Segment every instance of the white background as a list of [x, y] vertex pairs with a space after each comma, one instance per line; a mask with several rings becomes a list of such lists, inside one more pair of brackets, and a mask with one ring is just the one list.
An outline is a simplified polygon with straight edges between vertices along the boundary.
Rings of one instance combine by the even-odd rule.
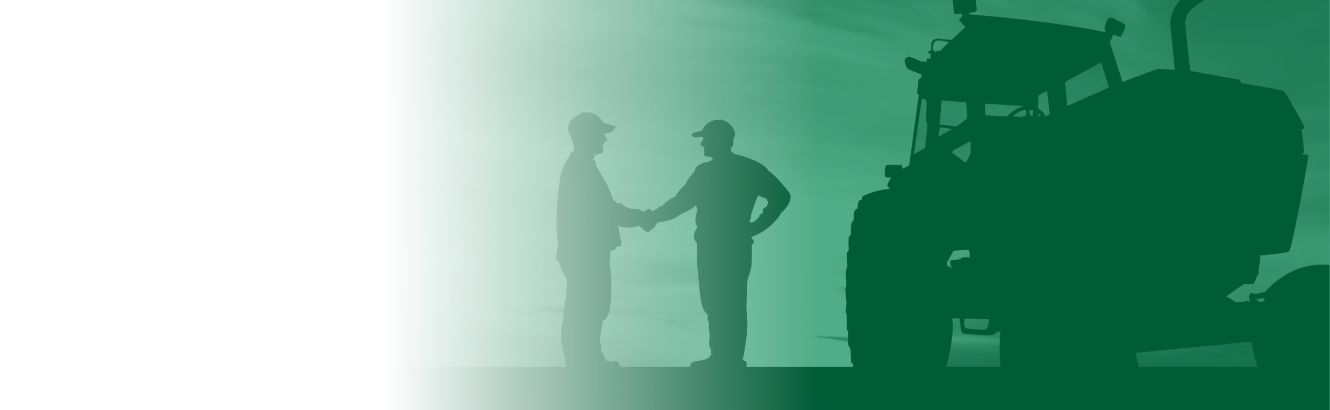
[[399, 406], [397, 281], [401, 268], [401, 80], [400, 7], [392, 2], [371, 0], [327, 1], [276, 0], [166, 1], [43, 0], [0, 3], [0, 409], [381, 409]]

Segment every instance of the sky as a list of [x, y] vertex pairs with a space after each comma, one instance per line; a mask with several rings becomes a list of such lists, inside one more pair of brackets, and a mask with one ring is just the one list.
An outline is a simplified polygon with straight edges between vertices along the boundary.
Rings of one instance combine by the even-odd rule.
[[[415, 250], [420, 269], [413, 302], [419, 334], [415, 361], [425, 365], [561, 365], [558, 337], [564, 280], [555, 259], [554, 207], [559, 171], [571, 147], [565, 124], [576, 113], [590, 110], [616, 126], [598, 163], [617, 200], [632, 208], [655, 208], [675, 193], [703, 156], [691, 133], [711, 119], [726, 118], [736, 129], [735, 151], [765, 164], [792, 191], [792, 204], [774, 227], [756, 239], [750, 288], [749, 363], [769, 366], [848, 365], [848, 348], [822, 336], [844, 336], [843, 295], [846, 242], [857, 198], [886, 186], [881, 166], [906, 160], [914, 114], [916, 75], [904, 69], [905, 57], [925, 58], [931, 39], [952, 37], [961, 27], [948, 1], [709, 1], [636, 2], [576, 0], [534, 5], [514, 0], [498, 0], [461, 6], [422, 3], [416, 43], [419, 111], [411, 113], [419, 128], [411, 164], [424, 245]], [[1327, 154], [1330, 131], [1327, 3], [1319, 0], [1263, 3], [1215, 1], [1201, 4], [1189, 18], [1193, 69], [1287, 92], [1305, 123], [1304, 140], [1310, 163], [1297, 231], [1291, 252], [1264, 257], [1256, 290], [1296, 267], [1329, 262]], [[613, 256], [614, 304], [605, 331], [605, 354], [627, 365], [678, 366], [706, 356], [705, 322], [697, 297], [691, 212], [650, 232], [624, 228], [623, 245]], [[1128, 79], [1172, 64], [1167, 23], [1172, 1], [979, 1], [979, 14], [1021, 18], [1098, 29], [1110, 16], [1126, 23], [1125, 35], [1113, 42], [1122, 74]], [[953, 364], [991, 365], [995, 340], [957, 338]], [[1217, 363], [1250, 363], [1239, 346], [1211, 351]]]

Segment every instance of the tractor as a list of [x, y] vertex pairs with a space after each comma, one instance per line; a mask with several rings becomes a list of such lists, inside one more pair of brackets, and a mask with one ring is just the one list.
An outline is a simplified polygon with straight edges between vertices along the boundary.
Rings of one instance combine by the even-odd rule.
[[[1185, 18], [1201, 0], [1181, 0], [1174, 9], [1171, 24], [1174, 66], [1123, 80], [1111, 43], [1126, 27], [1111, 17], [1101, 30], [977, 14], [974, 0], [953, 0], [963, 28], [954, 38], [934, 40], [926, 60], [906, 59], [905, 68], [919, 75], [918, 97], [909, 164], [886, 166], [887, 188], [862, 197], [855, 212], [847, 255], [846, 310], [852, 361], [855, 366], [911, 368], [946, 367], [956, 318], [964, 333], [999, 334], [1001, 367], [1134, 367], [1139, 352], [1251, 341], [1259, 367], [1326, 369], [1330, 271], [1324, 264], [1294, 270], [1264, 291], [1243, 299], [1230, 296], [1242, 285], [1254, 283], [1262, 256], [1287, 252], [1291, 246], [1307, 168], [1300, 118], [1284, 92], [1191, 70]], [[1102, 73], [1102, 89], [1076, 101], [1068, 101], [1068, 82]], [[979, 318], [988, 326], [968, 326]]]

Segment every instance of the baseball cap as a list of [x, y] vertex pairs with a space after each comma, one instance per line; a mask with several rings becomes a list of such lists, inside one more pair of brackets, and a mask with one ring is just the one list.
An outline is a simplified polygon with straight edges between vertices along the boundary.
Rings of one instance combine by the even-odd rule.
[[717, 119], [719, 120], [713, 120], [707, 123], [702, 130], [693, 133], [692, 136], [702, 138], [715, 137], [732, 139], [736, 133], [733, 128], [727, 121]]
[[615, 126], [605, 123], [600, 117], [595, 114], [587, 112], [582, 112], [573, 117], [568, 126], [568, 130], [570, 134], [587, 134], [591, 133], [598, 134], [608, 133], [615, 129]]

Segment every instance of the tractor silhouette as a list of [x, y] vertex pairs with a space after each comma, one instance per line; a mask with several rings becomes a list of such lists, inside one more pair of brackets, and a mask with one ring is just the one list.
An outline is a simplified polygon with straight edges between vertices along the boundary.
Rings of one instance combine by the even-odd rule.
[[[854, 366], [939, 367], [947, 365], [953, 319], [960, 318], [963, 333], [1001, 334], [1002, 367], [1135, 367], [1137, 352], [1251, 341], [1260, 367], [1326, 369], [1328, 268], [1324, 264], [1295, 270], [1263, 292], [1240, 302], [1228, 298], [1240, 285], [1254, 282], [1262, 256], [1287, 252], [1293, 237], [1307, 165], [1300, 119], [1284, 92], [1190, 70], [1185, 17], [1201, 0], [1180, 0], [1171, 17], [1175, 68], [1155, 70], [1123, 81], [1110, 41], [1124, 32], [1125, 24], [1109, 18], [1103, 31], [975, 14], [974, 0], [954, 2], [964, 29], [951, 40], [934, 40], [927, 60], [906, 59], [906, 68], [920, 75], [914, 137], [908, 166], [887, 165], [888, 188], [863, 196], [855, 212], [847, 257], [847, 322]], [[1067, 82], [1102, 70], [1105, 89], [1069, 104]], [[988, 327], [972, 328], [966, 319], [988, 319]]]

